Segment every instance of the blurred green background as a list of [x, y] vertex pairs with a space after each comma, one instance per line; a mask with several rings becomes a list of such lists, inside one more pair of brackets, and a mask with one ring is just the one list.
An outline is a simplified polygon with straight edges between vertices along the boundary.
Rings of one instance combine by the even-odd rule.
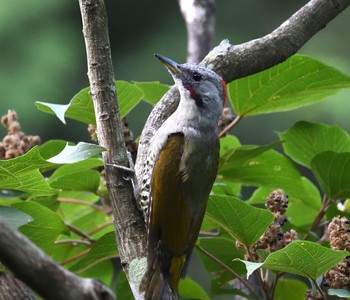
[[[85, 49], [82, 33], [79, 6], [77, 1], [50, 1], [46, 0], [14, 1], [0, 0], [1, 5], [0, 12], [0, 114], [5, 114], [8, 109], [15, 109], [18, 113], [22, 128], [27, 134], [39, 134], [43, 142], [49, 139], [58, 138], [74, 141], [90, 141], [84, 125], [70, 120], [64, 126], [55, 116], [44, 114], [36, 109], [34, 102], [40, 101], [66, 104], [76, 92], [88, 85]], [[116, 79], [142, 81], [160, 81], [164, 83], [172, 84], [172, 80], [164, 68], [153, 56], [154, 51], [160, 53], [184, 63], [186, 56], [186, 30], [176, 0], [168, 1], [155, 0], [143, 1], [128, 0], [120, 1], [106, 0], [109, 17], [109, 25]], [[215, 46], [223, 39], [228, 38], [234, 45], [268, 34], [308, 1], [296, 0], [252, 0], [248, 1], [216, 0], [217, 20]], [[346, 90], [319, 104], [291, 112], [266, 115], [244, 119], [233, 131], [243, 143], [254, 144], [263, 144], [276, 140], [275, 131], [283, 131], [299, 120], [317, 121], [332, 124], [338, 124], [350, 132], [349, 112], [350, 108], [349, 100], [350, 92]], [[349, 37], [350, 7], [340, 15], [306, 44], [299, 52], [309, 55], [350, 74], [350, 41]], [[142, 127], [151, 108], [146, 104], [141, 104], [128, 118], [129, 123], [136, 136], [140, 134]], [[5, 134], [5, 128], [0, 128], [1, 137]]]

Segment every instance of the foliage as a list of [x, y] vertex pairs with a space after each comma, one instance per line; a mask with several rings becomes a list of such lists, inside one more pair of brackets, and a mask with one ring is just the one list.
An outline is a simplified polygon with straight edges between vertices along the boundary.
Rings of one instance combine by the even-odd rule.
[[[243, 292], [235, 289], [233, 283], [238, 280], [243, 281], [246, 270], [259, 278], [264, 299], [303, 299], [307, 287], [303, 277], [309, 278], [313, 283], [312, 287], [320, 289], [320, 277], [350, 254], [346, 251], [337, 251], [330, 248], [327, 243], [319, 244], [323, 232], [322, 221], [328, 221], [335, 215], [345, 215], [334, 206], [350, 197], [350, 141], [348, 133], [337, 126], [304, 122], [299, 122], [283, 133], [278, 133], [278, 141], [268, 145], [241, 145], [237, 138], [229, 135], [221, 139], [221, 156], [217, 180], [213, 188], [202, 229], [208, 236], [200, 237], [195, 251], [210, 276], [210, 289], [204, 289], [192, 278], [187, 278], [180, 283], [180, 294], [184, 297], [207, 299], [220, 294], [250, 294], [249, 298], [259, 298], [252, 290]], [[130, 292], [127, 288], [126, 279], [115, 262], [118, 256], [111, 217], [111, 212], [103, 176], [102, 148], [95, 144], [81, 143], [75, 145], [53, 140], [32, 149], [22, 156], [0, 162], [1, 193], [0, 198], [0, 215], [67, 268], [82, 275], [101, 279], [115, 291], [120, 299], [128, 299]], [[228, 85], [231, 104], [239, 119], [256, 115], [291, 110], [318, 102], [344, 88], [350, 87], [350, 77], [310, 57], [295, 55], [284, 63], [262, 72], [233, 82]], [[121, 114], [125, 116], [142, 100], [154, 105], [169, 87], [156, 82], [132, 82], [118, 81], [116, 85]], [[67, 117], [89, 124], [95, 124], [93, 106], [88, 87], [76, 94], [67, 105], [36, 102], [37, 107], [41, 110], [56, 115], [64, 124]], [[271, 243], [262, 248], [264, 233], [272, 231], [274, 225], [278, 227], [278, 234], [287, 234], [281, 229], [285, 221], [284, 210], [290, 232], [297, 231], [300, 240], [291, 240], [280, 249], [271, 250]], [[281, 189], [289, 196], [283, 212], [268, 211], [264, 206], [265, 199], [274, 191]], [[308, 178], [302, 175], [300, 166], [307, 170]], [[330, 293], [339, 295], [344, 292], [330, 289]]]

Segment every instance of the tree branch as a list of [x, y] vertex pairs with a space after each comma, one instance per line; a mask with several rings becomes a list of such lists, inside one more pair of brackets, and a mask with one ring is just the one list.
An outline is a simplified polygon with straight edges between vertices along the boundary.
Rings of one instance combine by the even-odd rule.
[[215, 0], [179, 0], [180, 9], [185, 21], [188, 35], [187, 48], [187, 62], [194, 63], [199, 63], [211, 49], [214, 38], [215, 26]]
[[114, 299], [112, 292], [98, 281], [94, 280], [81, 278], [65, 269], [53, 261], [39, 248], [17, 231], [12, 228], [0, 219], [0, 259], [16, 276], [39, 294], [45, 299], [64, 300], [93, 300], [100, 299], [107, 300]]
[[95, 111], [97, 128], [97, 135], [99, 144], [107, 149], [103, 154], [105, 166], [107, 186], [113, 209], [114, 222], [121, 262], [134, 294], [138, 295], [138, 281], [140, 278], [135, 279], [136, 275], [129, 276], [130, 263], [138, 264], [139, 259], [146, 256], [146, 234], [145, 227], [141, 212], [137, 208], [133, 195], [132, 183], [124, 178], [128, 177], [121, 168], [112, 167], [116, 165], [123, 166], [128, 166], [128, 161], [117, 99], [108, 32], [108, 25], [106, 9], [103, 0], [79, 0], [80, 7], [83, 25], [83, 31], [86, 47], [88, 67], [88, 74], [93, 102]]
[[[275, 30], [266, 36], [235, 46], [230, 44], [228, 40], [224, 40], [205, 57], [202, 64], [212, 69], [222, 76], [227, 83], [239, 78], [245, 77], [269, 68], [282, 62], [294, 54], [312, 37], [346, 8], [350, 5], [350, 0], [334, 0], [330, 1], [318, 0], [311, 0]], [[178, 104], [179, 96], [176, 89], [172, 88], [155, 107], [151, 113], [145, 125], [142, 133], [138, 150], [138, 155], [135, 167], [137, 176], [142, 173], [141, 167], [147, 153], [149, 142], [154, 133], [175, 110]]]

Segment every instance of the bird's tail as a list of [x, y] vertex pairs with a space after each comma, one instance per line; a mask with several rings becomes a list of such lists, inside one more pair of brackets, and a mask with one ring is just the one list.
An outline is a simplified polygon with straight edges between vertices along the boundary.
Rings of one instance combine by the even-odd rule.
[[157, 263], [148, 265], [148, 268], [141, 282], [140, 287], [140, 291], [144, 293], [144, 300], [177, 300], [178, 298], [177, 290], [180, 279], [182, 274], [185, 261], [185, 257], [183, 256], [181, 257], [173, 257], [170, 264], [168, 264], [168, 268], [164, 269]]

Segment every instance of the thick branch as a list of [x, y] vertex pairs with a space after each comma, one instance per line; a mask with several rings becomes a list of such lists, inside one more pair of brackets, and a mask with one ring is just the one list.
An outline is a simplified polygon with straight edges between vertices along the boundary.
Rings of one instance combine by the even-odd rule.
[[215, 26], [215, 0], [179, 0], [180, 9], [185, 21], [188, 35], [187, 48], [187, 62], [194, 63], [199, 63], [208, 54], [211, 49], [214, 38]]
[[128, 160], [120, 117], [115, 86], [108, 32], [108, 25], [106, 10], [103, 0], [79, 0], [83, 24], [83, 30], [86, 47], [88, 66], [88, 74], [95, 111], [97, 128], [97, 133], [99, 144], [107, 149], [103, 156], [105, 162], [105, 166], [107, 185], [114, 213], [115, 227], [119, 251], [121, 262], [127, 276], [129, 275], [129, 267], [132, 260], [146, 256], [145, 251], [146, 247], [145, 228], [142, 216], [136, 205], [133, 195], [133, 191], [131, 182], [124, 179], [129, 176], [120, 168], [113, 167], [111, 165], [128, 166]]
[[39, 294], [45, 299], [66, 300], [110, 299], [114, 299], [112, 293], [98, 281], [81, 278], [70, 272], [54, 262], [39, 248], [32, 243], [25, 237], [17, 231], [13, 229], [0, 219], [0, 259], [15, 275]]
[[[282, 62], [294, 54], [313, 36], [324, 27], [347, 7], [350, 5], [350, 0], [334, 0], [330, 1], [318, 0], [311, 0], [273, 32], [261, 38], [253, 40], [243, 44], [234, 46], [226, 40], [210, 52], [202, 62], [202, 64], [216, 71], [227, 82], [259, 72]], [[144, 159], [146, 155], [149, 141], [152, 138], [153, 134], [174, 111], [176, 109], [179, 99], [177, 91], [174, 88], [169, 91], [157, 105], [151, 113], [142, 132], [136, 165], [137, 174], [141, 174], [141, 163]]]

